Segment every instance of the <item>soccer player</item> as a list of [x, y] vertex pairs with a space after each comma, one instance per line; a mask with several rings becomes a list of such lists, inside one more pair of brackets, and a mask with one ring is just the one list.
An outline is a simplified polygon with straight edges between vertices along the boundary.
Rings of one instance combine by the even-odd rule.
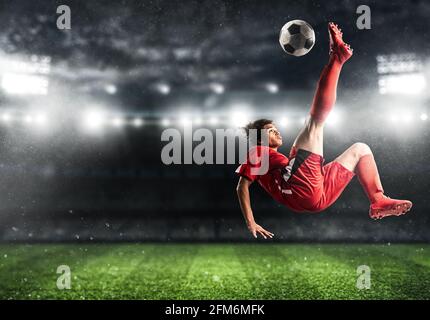
[[[348, 44], [344, 43], [341, 30], [332, 21], [328, 26], [330, 44], [329, 61], [322, 71], [310, 111], [304, 126], [295, 140], [292, 147], [288, 158], [276, 150], [282, 145], [282, 137], [272, 121], [265, 119], [255, 121], [247, 125], [246, 130], [249, 138], [250, 129], [257, 130], [257, 146], [250, 149], [247, 161], [238, 167], [236, 173], [240, 176], [237, 188], [237, 193], [243, 215], [249, 230], [255, 238], [258, 234], [264, 238], [272, 238], [273, 234], [256, 223], [253, 216], [250, 199], [249, 188], [253, 181], [257, 181], [274, 199], [296, 212], [320, 212], [334, 203], [354, 176], [357, 176], [370, 202], [369, 216], [374, 219], [379, 219], [389, 216], [398, 216], [404, 214], [411, 209], [412, 205], [411, 201], [392, 199], [385, 195], [380, 179], [374, 157], [370, 148], [365, 143], [355, 143], [330, 163], [324, 164], [323, 151], [323, 130], [325, 121], [335, 103], [338, 79], [343, 65], [352, 55], [353, 51]], [[254, 169], [261, 165], [261, 158], [264, 151], [268, 156], [268, 170], [263, 174], [256, 174]], [[268, 140], [267, 146], [261, 143], [263, 132]]]

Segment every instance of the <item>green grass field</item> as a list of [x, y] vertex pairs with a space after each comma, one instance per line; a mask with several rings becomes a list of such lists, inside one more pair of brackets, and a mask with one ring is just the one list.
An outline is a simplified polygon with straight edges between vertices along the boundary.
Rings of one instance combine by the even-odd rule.
[[[0, 299], [6, 299], [430, 299], [430, 245], [405, 245], [299, 244], [262, 244], [110, 244], [56, 245], [48, 244], [26, 245], [0, 245]], [[59, 276], [56, 272], [58, 265], [68, 265], [71, 270], [71, 290], [58, 290], [56, 283]], [[358, 265], [368, 265], [371, 269], [371, 288], [362, 290], [356, 288]]]

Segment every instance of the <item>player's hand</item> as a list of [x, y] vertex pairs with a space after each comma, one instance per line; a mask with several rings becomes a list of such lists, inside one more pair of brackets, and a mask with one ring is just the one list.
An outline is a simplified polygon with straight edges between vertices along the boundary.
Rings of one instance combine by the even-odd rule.
[[252, 223], [247, 225], [249, 230], [255, 238], [257, 238], [257, 234], [261, 235], [264, 239], [271, 238], [275, 235], [274, 234], [266, 230], [262, 227], [256, 223]]

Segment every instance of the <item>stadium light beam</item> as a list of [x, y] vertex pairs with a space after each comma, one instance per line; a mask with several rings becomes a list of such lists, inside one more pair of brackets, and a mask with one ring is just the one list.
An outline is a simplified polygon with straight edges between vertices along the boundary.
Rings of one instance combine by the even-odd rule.
[[101, 111], [93, 110], [92, 111], [88, 111], [84, 116], [84, 124], [87, 129], [91, 131], [95, 131], [100, 129], [104, 123], [105, 119], [104, 120], [104, 115]]
[[109, 84], [105, 86], [105, 90], [108, 94], [113, 95], [117, 93], [117, 88], [116, 86], [112, 84]]
[[112, 120], [112, 124], [113, 126], [118, 128], [123, 126], [125, 123], [124, 119], [120, 117], [116, 117]]
[[275, 94], [279, 92], [279, 86], [275, 83], [267, 83], [265, 87], [266, 87], [266, 90], [270, 93]]
[[37, 114], [34, 120], [35, 120], [35, 122], [39, 125], [46, 125], [47, 123], [47, 116], [45, 114], [41, 113], [39, 114]]
[[412, 122], [412, 118], [413, 118], [411, 114], [407, 113], [406, 114], [402, 114], [401, 118], [403, 123], [408, 124], [410, 124]]
[[217, 117], [213, 116], [209, 119], [209, 124], [212, 125], [217, 125], [219, 123], [219, 119]]
[[134, 118], [136, 119], [133, 119], [132, 123], [134, 127], [141, 127], [143, 124], [143, 119], [139, 118]]
[[166, 127], [170, 125], [170, 120], [166, 118], [162, 119], [161, 122], [162, 126]]
[[188, 126], [192, 124], [192, 123], [190, 118], [186, 116], [183, 116], [180, 118], [180, 122], [182, 126]]
[[424, 75], [420, 73], [416, 73], [414, 74], [409, 74], [389, 75], [381, 76], [378, 82], [379, 86], [379, 92], [382, 94], [399, 94], [416, 95], [422, 93], [426, 87], [426, 81]]
[[279, 123], [281, 127], [286, 127], [288, 124], [288, 119], [287, 117], [283, 117], [281, 118]]
[[9, 113], [3, 113], [1, 119], [3, 120], [1, 121], [7, 122], [11, 121], [12, 118], [11, 117]]
[[242, 112], [236, 112], [231, 115], [231, 122], [234, 126], [239, 127], [245, 126], [249, 121], [249, 116], [246, 114]]
[[171, 89], [170, 85], [169, 85], [165, 83], [160, 83], [156, 85], [156, 88], [158, 92], [164, 95], [168, 95], [170, 93]]
[[390, 121], [394, 123], [397, 123], [399, 121], [399, 117], [397, 115], [393, 114], [394, 115], [389, 116]]
[[214, 93], [219, 94], [223, 94], [225, 92], [225, 88], [222, 84], [218, 83], [212, 83], [211, 85], [210, 83], [210, 88]]
[[327, 124], [331, 126], [334, 126], [339, 124], [340, 122], [340, 117], [338, 113], [334, 112], [331, 112], [327, 118]]
[[25, 123], [30, 124], [33, 122], [33, 117], [30, 115], [28, 115], [24, 117], [24, 121]]
[[3, 74], [1, 85], [5, 92], [9, 94], [18, 95], [48, 95], [48, 79], [46, 76], [32, 75], [8, 73]]

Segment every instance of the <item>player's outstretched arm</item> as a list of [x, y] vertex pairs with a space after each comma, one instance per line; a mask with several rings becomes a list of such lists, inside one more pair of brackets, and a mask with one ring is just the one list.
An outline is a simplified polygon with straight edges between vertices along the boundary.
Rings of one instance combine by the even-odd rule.
[[271, 238], [275, 235], [274, 234], [266, 230], [256, 223], [254, 219], [253, 214], [251, 207], [249, 191], [249, 187], [253, 182], [243, 177], [240, 177], [238, 184], [236, 189], [241, 209], [246, 222], [248, 228], [255, 238], [257, 238], [257, 234], [260, 234], [264, 239]]

